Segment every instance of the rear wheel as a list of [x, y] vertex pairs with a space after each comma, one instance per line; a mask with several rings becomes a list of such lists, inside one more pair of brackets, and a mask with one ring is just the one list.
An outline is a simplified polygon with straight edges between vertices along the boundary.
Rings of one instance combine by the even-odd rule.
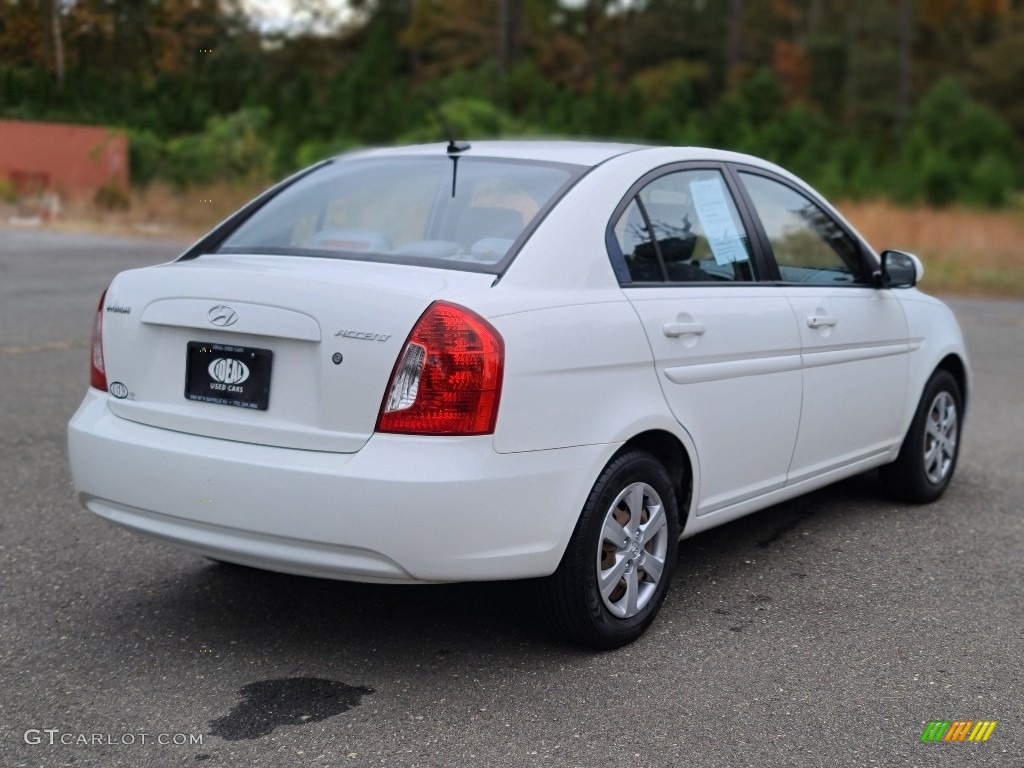
[[666, 469], [648, 453], [634, 449], [614, 458], [601, 474], [589, 496], [559, 568], [543, 585], [544, 601], [550, 623], [557, 632], [571, 640], [604, 649], [619, 647], [637, 639], [654, 619], [666, 595], [675, 564], [679, 532], [676, 495]]
[[881, 468], [880, 473], [886, 488], [899, 499], [916, 503], [926, 503], [938, 499], [944, 492], [952, 479], [958, 456], [961, 420], [963, 411], [962, 396], [957, 380], [946, 370], [938, 370], [932, 377], [926, 386], [913, 421], [896, 460], [891, 464]]

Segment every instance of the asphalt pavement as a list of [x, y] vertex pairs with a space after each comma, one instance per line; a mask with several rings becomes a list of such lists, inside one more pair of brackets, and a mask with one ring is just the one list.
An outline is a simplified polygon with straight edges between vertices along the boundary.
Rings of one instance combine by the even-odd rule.
[[[1024, 301], [950, 299], [965, 329], [975, 376], [957, 476], [943, 500], [925, 507], [899, 505], [883, 497], [873, 475], [859, 477], [683, 541], [677, 573], [662, 614], [646, 636], [628, 648], [596, 655], [551, 639], [537, 621], [530, 584], [377, 586], [299, 578], [222, 565], [139, 539], [86, 513], [75, 499], [67, 464], [66, 425], [88, 386], [88, 343], [98, 296], [119, 270], [170, 260], [185, 244], [0, 228], [0, 767], [83, 766], [139, 768], [192, 765], [267, 768], [306, 766], [672, 766], [736, 768], [742, 766], [1024, 766], [1024, 461]], [[920, 741], [930, 721], [997, 721], [986, 743]]]

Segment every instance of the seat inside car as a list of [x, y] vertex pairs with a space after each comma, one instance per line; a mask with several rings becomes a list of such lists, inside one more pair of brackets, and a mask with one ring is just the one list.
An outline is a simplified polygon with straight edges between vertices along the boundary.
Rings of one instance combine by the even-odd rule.
[[525, 227], [523, 215], [518, 211], [506, 208], [474, 206], [466, 208], [459, 220], [456, 231], [456, 239], [468, 252], [478, 241], [488, 238], [516, 239]]

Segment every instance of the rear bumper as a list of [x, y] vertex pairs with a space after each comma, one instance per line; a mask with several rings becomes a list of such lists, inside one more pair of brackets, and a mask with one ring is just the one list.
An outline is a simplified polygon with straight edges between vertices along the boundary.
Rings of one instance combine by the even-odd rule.
[[197, 436], [131, 422], [110, 413], [106, 394], [91, 389], [69, 424], [69, 454], [74, 484], [85, 507], [105, 519], [135, 532], [213, 558], [302, 575], [366, 581], [464, 581], [535, 577], [549, 574], [556, 569], [590, 488], [615, 446], [602, 445], [510, 454], [495, 453], [492, 437], [447, 438], [375, 434], [357, 454], [343, 454], [270, 447]]

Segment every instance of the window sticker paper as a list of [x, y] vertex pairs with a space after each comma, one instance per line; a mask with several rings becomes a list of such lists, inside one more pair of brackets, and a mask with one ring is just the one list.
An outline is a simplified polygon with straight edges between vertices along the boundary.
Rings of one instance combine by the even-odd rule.
[[689, 182], [693, 203], [717, 264], [725, 265], [749, 260], [749, 256], [737, 228], [727, 201], [725, 189], [721, 179], [715, 178]]

